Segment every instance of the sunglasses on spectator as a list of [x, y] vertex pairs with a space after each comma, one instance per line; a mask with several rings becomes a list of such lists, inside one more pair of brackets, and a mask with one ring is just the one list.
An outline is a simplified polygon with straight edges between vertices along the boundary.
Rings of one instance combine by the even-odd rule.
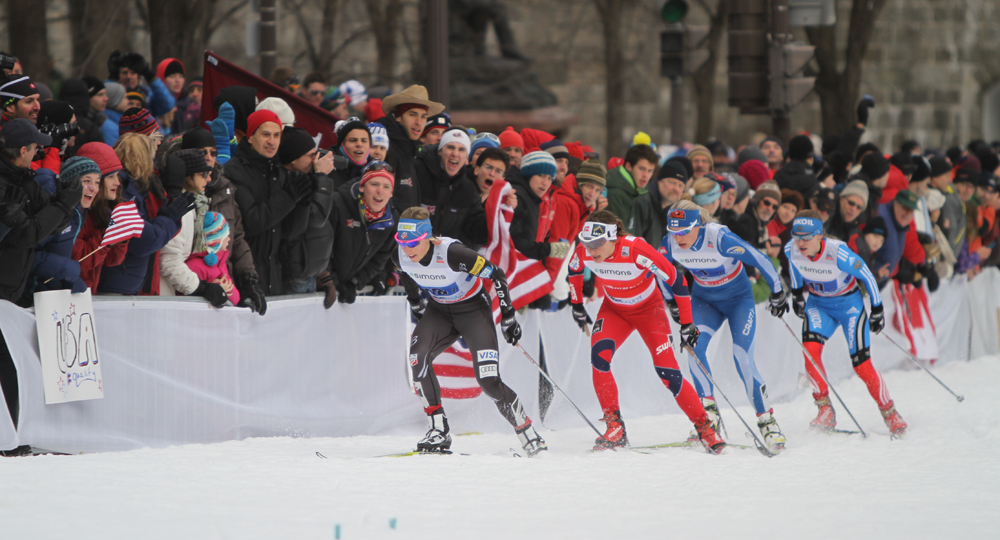
[[370, 171], [385, 171], [389, 173], [394, 173], [393, 167], [387, 163], [383, 161], [374, 161], [366, 165], [362, 170], [362, 175]]
[[218, 153], [219, 154], [217, 149], [208, 149], [204, 150], [206, 156], [217, 157], [218, 157]]
[[863, 209], [864, 205], [857, 203], [854, 202], [849, 199], [844, 199], [844, 200], [850, 208], [851, 207], [859, 209]]
[[322, 95], [326, 92], [325, 91], [319, 90], [312, 90], [311, 89], [310, 94], [316, 96]]
[[768, 208], [777, 208], [778, 205], [779, 207], [779, 203], [771, 201], [770, 199], [761, 199], [761, 204]]

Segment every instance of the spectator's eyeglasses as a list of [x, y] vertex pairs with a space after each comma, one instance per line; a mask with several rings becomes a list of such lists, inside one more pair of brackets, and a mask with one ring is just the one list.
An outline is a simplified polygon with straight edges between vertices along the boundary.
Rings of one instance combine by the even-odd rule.
[[217, 158], [219, 154], [217, 149], [208, 149], [204, 150], [206, 156], [210, 156], [214, 158]]
[[773, 202], [771, 200], [767, 199], [762, 199], [760, 204], [767, 208], [777, 208], [778, 205], [779, 207], [779, 203]]
[[387, 163], [383, 161], [373, 161], [366, 165], [362, 170], [362, 175], [370, 171], [383, 171], [390, 173], [394, 173], [393, 167]]
[[204, 179], [206, 179], [210, 177], [211, 176], [211, 172], [209, 171], [204, 171], [206, 172], [197, 173]]
[[844, 199], [844, 202], [850, 207], [856, 208], [860, 210], [864, 208], [863, 204], [856, 203], [848, 199]]
[[311, 89], [310, 94], [314, 96], [319, 96], [325, 94], [325, 91], [319, 90], [312, 90]]
[[426, 239], [428, 235], [424, 234], [411, 241], [405, 241], [399, 240], [397, 232], [396, 239], [397, 243], [405, 247], [409, 248], [413, 248], [417, 247], [422, 240]]

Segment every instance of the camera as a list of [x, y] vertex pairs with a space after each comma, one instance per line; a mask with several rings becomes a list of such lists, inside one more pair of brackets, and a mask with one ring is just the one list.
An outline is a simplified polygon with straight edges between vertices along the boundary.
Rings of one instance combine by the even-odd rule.
[[17, 62], [18, 61], [16, 57], [0, 54], [0, 69], [7, 70], [13, 70]]
[[63, 124], [48, 124], [38, 127], [39, 131], [52, 137], [53, 141], [52, 146], [59, 146], [61, 141], [65, 141], [81, 132], [81, 131], [77, 123], [65, 123]]

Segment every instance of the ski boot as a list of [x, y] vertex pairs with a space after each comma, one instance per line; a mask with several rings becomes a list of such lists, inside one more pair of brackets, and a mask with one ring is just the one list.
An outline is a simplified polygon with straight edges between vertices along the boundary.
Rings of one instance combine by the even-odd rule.
[[608, 425], [605, 434], [595, 441], [594, 450], [611, 449], [628, 446], [627, 436], [624, 424], [621, 418], [619, 410], [610, 410], [605, 412], [604, 417], [600, 420]]
[[773, 415], [773, 408], [758, 417], [758, 426], [766, 446], [769, 451], [774, 454], [780, 453], [785, 447], [786, 440], [781, 431]]
[[[708, 415], [713, 429], [718, 433], [721, 429], [721, 416], [717, 405], [713, 397], [707, 397], [705, 398], [701, 398], [701, 402], [705, 411]], [[700, 437], [697, 430], [692, 430], [688, 437], [688, 441], [699, 441]]]
[[430, 428], [424, 437], [417, 443], [417, 450], [421, 452], [432, 452], [447, 453], [452, 442], [450, 431], [447, 419], [443, 412], [438, 411], [429, 416], [430, 424]]
[[885, 422], [890, 431], [892, 438], [902, 438], [905, 434], [906, 430], [908, 426], [896, 410], [893, 401], [889, 401], [885, 408], [879, 407]]
[[725, 448], [726, 444], [724, 440], [720, 437], [712, 426], [712, 423], [707, 414], [702, 421], [694, 426], [699, 436], [701, 442], [709, 453], [718, 454]]
[[815, 403], [819, 409], [817, 417], [810, 422], [810, 428], [822, 431], [829, 431], [834, 429], [836, 425], [836, 417], [830, 401], [829, 396], [823, 396], [813, 393]]
[[515, 430], [519, 440], [528, 457], [532, 457], [540, 452], [548, 450], [544, 441], [538, 434], [529, 420], [525, 425], [520, 427]]

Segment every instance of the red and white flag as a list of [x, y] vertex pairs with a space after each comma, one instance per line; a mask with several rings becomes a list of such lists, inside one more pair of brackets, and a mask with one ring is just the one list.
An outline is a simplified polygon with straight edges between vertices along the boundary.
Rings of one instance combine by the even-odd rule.
[[101, 247], [133, 238], [141, 236], [145, 223], [138, 212], [134, 201], [118, 203], [112, 211], [109, 223], [102, 240]]
[[[513, 308], [518, 309], [551, 292], [553, 288], [549, 274], [542, 262], [528, 258], [516, 250], [510, 234], [510, 225], [515, 211], [504, 203], [505, 199], [514, 190], [509, 183], [501, 180], [492, 185], [486, 204], [486, 214], [488, 221], [489, 243], [481, 252], [489, 261], [504, 271], [510, 291]], [[495, 318], [499, 318], [498, 305], [494, 295], [493, 304]]]

